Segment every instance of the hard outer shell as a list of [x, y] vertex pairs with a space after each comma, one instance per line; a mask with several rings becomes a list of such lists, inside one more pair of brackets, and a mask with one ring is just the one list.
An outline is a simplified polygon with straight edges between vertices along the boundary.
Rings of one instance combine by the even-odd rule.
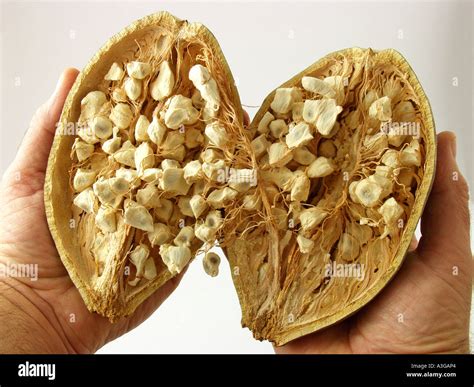
[[[90, 311], [98, 312], [113, 321], [123, 316], [129, 315], [147, 298], [157, 289], [170, 280], [173, 276], [160, 261], [157, 268], [158, 276], [138, 291], [124, 291], [123, 271], [131, 237], [130, 227], [122, 222], [117, 225], [118, 231], [112, 234], [106, 242], [108, 259], [113, 263], [109, 269], [114, 271], [108, 277], [107, 282], [97, 275], [94, 260], [84, 252], [90, 248], [87, 238], [81, 247], [78, 233], [91, 234], [91, 241], [96, 230], [92, 216], [80, 225], [80, 230], [71, 226], [73, 193], [70, 182], [71, 151], [76, 135], [56, 135], [49, 158], [45, 182], [45, 203], [47, 219], [51, 233], [62, 261]], [[65, 103], [60, 120], [64, 128], [68, 123], [77, 122], [80, 112], [81, 99], [89, 92], [96, 89], [98, 85], [103, 84], [103, 78], [113, 63], [127, 61], [137, 48], [137, 41], [146, 44], [147, 38], [163, 30], [170, 31], [175, 40], [181, 37], [192, 37], [205, 43], [211, 50], [215, 63], [228, 83], [221, 85], [236, 108], [237, 121], [242, 122], [243, 117], [239, 98], [230, 69], [216, 40], [207, 28], [200, 24], [181, 20], [166, 12], [160, 12], [143, 18], [130, 25], [110, 39], [94, 56], [79, 75], [70, 92]]]
[[[387, 264], [377, 275], [376, 279], [355, 299], [344, 289], [335, 289], [324, 305], [317, 310], [321, 313], [307, 312], [312, 306], [299, 314], [293, 314], [293, 310], [304, 301], [302, 294], [295, 294], [293, 285], [301, 279], [302, 269], [297, 267], [303, 262], [294, 237], [287, 239], [279, 234], [278, 228], [267, 222], [264, 226], [256, 227], [223, 248], [230, 262], [233, 281], [237, 291], [242, 310], [242, 325], [251, 329], [255, 337], [260, 340], [266, 339], [280, 345], [334, 324], [350, 316], [372, 300], [389, 282], [400, 268], [428, 197], [434, 177], [436, 150], [436, 141], [435, 128], [430, 105], [414, 72], [404, 58], [396, 51], [392, 49], [377, 52], [370, 49], [351, 48], [329, 54], [280, 86], [285, 89], [300, 84], [303, 76], [316, 76], [330, 67], [332, 63], [343, 57], [355, 59], [367, 58], [374, 64], [391, 64], [403, 73], [417, 99], [424, 129], [425, 151], [423, 169], [423, 177], [417, 189], [411, 214], [401, 235], [398, 248], [392, 256], [379, 243], [377, 250], [368, 253], [375, 259], [387, 260]], [[269, 109], [275, 94], [274, 90], [264, 101], [250, 126], [256, 138], [259, 134], [257, 130], [259, 122]], [[321, 284], [316, 281], [309, 281], [302, 288], [307, 290], [317, 292]], [[257, 188], [262, 195], [267, 191], [263, 188], [269, 184], [261, 176]], [[322, 232], [324, 237], [330, 238], [331, 230], [336, 224], [328, 224]], [[282, 250], [278, 247], [285, 242], [289, 244]], [[327, 261], [325, 257], [316, 257], [323, 263]], [[243, 230], [248, 221], [242, 218]], [[324, 243], [317, 239], [315, 245]], [[324, 312], [331, 309], [331, 313]]]

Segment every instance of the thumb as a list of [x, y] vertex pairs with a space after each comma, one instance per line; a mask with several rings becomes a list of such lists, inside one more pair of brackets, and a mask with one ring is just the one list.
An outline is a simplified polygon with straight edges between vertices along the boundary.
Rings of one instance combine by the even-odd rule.
[[14, 161], [7, 171], [5, 177], [8, 179], [13, 173], [20, 176], [24, 173], [31, 175], [41, 174], [45, 172], [48, 158], [55, 132], [56, 124], [58, 121], [67, 95], [78, 74], [78, 70], [71, 68], [67, 68], [62, 74], [59, 79], [55, 90], [47, 102], [38, 109], [33, 118], [20, 146]]
[[[418, 246], [418, 252], [421, 258], [432, 266], [442, 266], [446, 269], [446, 264], [460, 264], [460, 260], [464, 260], [466, 264], [471, 261], [470, 240], [470, 227], [468, 201], [469, 197], [467, 182], [461, 174], [456, 163], [456, 138], [453, 132], [443, 132], [438, 135], [438, 153], [436, 174], [432, 190], [421, 220], [421, 229], [422, 237]], [[438, 259], [442, 253], [443, 259]]]

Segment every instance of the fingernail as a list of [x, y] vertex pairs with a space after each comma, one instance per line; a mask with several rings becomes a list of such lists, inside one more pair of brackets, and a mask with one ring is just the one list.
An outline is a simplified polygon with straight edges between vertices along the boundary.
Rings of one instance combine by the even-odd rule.
[[457, 150], [457, 139], [455, 134], [453, 132], [451, 139], [451, 147], [452, 153], [454, 157], [455, 158], [456, 158]]
[[54, 90], [50, 97], [50, 100], [53, 100], [54, 98], [58, 93], [60, 89], [60, 87], [62, 83], [64, 74], [62, 73], [59, 78], [56, 85]]

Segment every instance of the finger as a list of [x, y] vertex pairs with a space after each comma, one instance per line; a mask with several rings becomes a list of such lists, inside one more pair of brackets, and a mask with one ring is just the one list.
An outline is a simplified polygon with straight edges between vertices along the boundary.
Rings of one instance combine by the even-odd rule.
[[15, 171], [20, 173], [24, 170], [28, 170], [36, 172], [44, 172], [46, 169], [47, 162], [55, 131], [66, 97], [76, 78], [79, 73], [77, 69], [69, 68], [62, 73], [59, 79], [55, 90], [47, 102], [38, 109], [33, 118], [18, 151], [12, 166]]
[[416, 249], [418, 245], [418, 241], [416, 237], [417, 236], [413, 236], [408, 249], [409, 252], [416, 250]]
[[458, 260], [460, 256], [470, 260], [471, 254], [470, 250], [469, 233], [470, 226], [468, 204], [468, 189], [466, 181], [460, 173], [455, 159], [456, 153], [456, 146], [455, 135], [450, 132], [443, 132], [438, 135], [438, 153], [436, 174], [432, 190], [421, 220], [421, 231], [422, 235], [419, 245], [418, 252], [423, 259], [433, 260], [432, 264], [440, 264], [436, 256], [442, 253], [446, 260]]
[[247, 111], [243, 110], [244, 116], [244, 127], [248, 127], [250, 123], [250, 119], [249, 115]]

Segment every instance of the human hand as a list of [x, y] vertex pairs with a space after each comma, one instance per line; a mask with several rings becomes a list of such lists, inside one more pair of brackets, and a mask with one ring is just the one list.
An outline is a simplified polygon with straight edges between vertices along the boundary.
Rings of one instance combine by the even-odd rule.
[[0, 188], [0, 265], [37, 264], [39, 269], [37, 282], [29, 278], [0, 277], [0, 353], [89, 353], [94, 352], [106, 343], [133, 329], [151, 315], [172, 292], [180, 281], [182, 274], [170, 280], [142, 304], [131, 317], [124, 318], [113, 324], [103, 317], [88, 311], [78, 291], [70, 279], [60, 259], [49, 231], [44, 210], [43, 188], [47, 162], [56, 126], [67, 95], [78, 74], [77, 69], [66, 69], [62, 75], [52, 96], [36, 113], [19, 149], [15, 159], [5, 173]]
[[470, 228], [468, 202], [468, 185], [459, 172], [455, 159], [456, 153], [455, 135], [449, 131], [438, 134], [438, 154], [436, 175], [433, 187], [421, 221], [421, 230], [422, 236], [417, 247], [415, 240], [411, 251], [396, 277], [373, 301], [358, 313], [340, 323], [323, 330], [293, 341], [284, 346], [275, 348], [275, 352], [285, 354], [300, 353], [469, 353], [469, 322], [473, 274], [472, 257], [470, 246]]

